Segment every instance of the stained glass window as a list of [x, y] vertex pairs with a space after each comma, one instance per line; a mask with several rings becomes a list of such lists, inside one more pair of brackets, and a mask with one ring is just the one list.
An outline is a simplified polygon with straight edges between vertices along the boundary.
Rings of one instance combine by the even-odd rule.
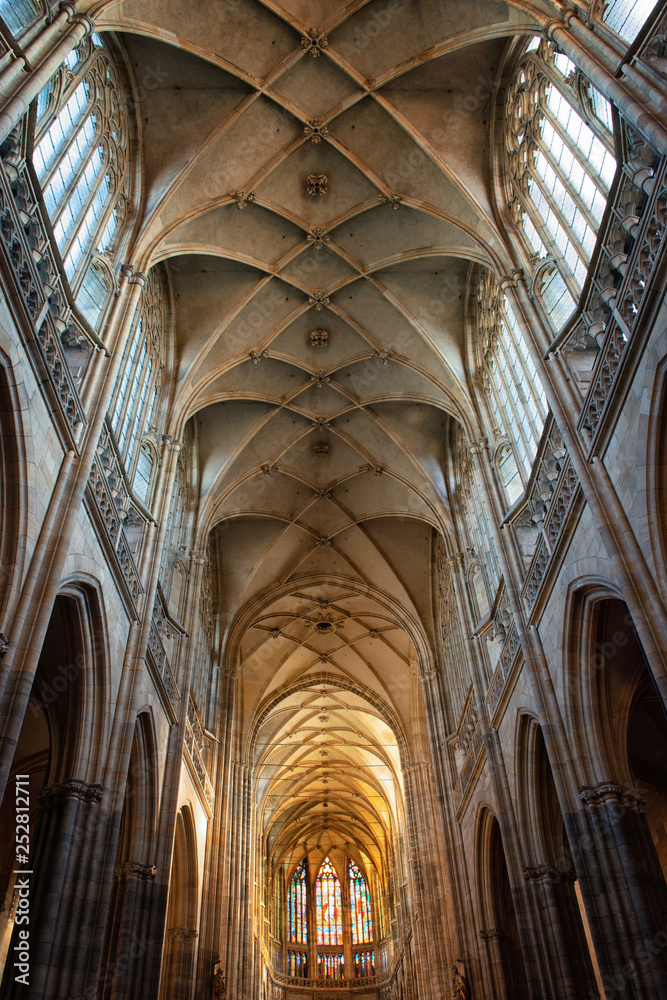
[[307, 976], [307, 952], [287, 950], [287, 974], [291, 976], [303, 978]]
[[298, 865], [290, 881], [288, 897], [288, 941], [293, 942], [307, 942], [308, 938], [307, 931], [307, 879], [306, 858]]
[[356, 978], [375, 976], [374, 953], [371, 949], [370, 951], [359, 951], [354, 953], [355, 975]]
[[344, 955], [337, 953], [318, 953], [318, 964], [319, 978], [338, 979], [344, 978]]
[[373, 940], [370, 898], [366, 880], [357, 866], [350, 860], [348, 864], [348, 877], [349, 881], [352, 931], [352, 940], [353, 944], [369, 943]]
[[341, 888], [338, 877], [329, 857], [326, 857], [320, 869], [316, 884], [317, 943], [327, 945], [343, 945]]

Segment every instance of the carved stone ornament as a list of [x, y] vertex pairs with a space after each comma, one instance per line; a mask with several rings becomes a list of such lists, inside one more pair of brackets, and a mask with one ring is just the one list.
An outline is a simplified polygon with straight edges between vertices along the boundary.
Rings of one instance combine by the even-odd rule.
[[400, 194], [394, 193], [390, 196], [381, 193], [378, 197], [379, 201], [384, 204], [391, 204], [393, 210], [396, 211], [400, 208], [402, 197]]
[[103, 787], [97, 784], [91, 784], [73, 779], [68, 779], [64, 782], [47, 787], [42, 791], [40, 799], [43, 807], [60, 805], [67, 799], [74, 799], [88, 803], [97, 803], [101, 800], [103, 793]]
[[223, 974], [221, 966], [217, 963], [215, 969], [212, 982], [211, 996], [211, 1000], [226, 1000], [226, 979]]
[[249, 353], [249, 357], [253, 364], [257, 364], [263, 359], [269, 357], [269, 353], [268, 349], [264, 349], [263, 351], [259, 352], [255, 350], [251, 350]]
[[316, 456], [320, 457], [324, 457], [328, 456], [330, 450], [328, 443], [320, 442], [315, 445], [315, 452]]
[[492, 928], [485, 930], [480, 930], [479, 935], [480, 939], [487, 942], [494, 940], [504, 940], [508, 941], [511, 940], [511, 936], [510, 932], [504, 929]]
[[198, 931], [195, 929], [184, 927], [178, 927], [174, 928], [171, 928], [166, 931], [166, 938], [171, 941], [176, 940], [191, 941], [197, 939], [199, 935]]
[[324, 124], [320, 118], [314, 118], [304, 125], [304, 136], [316, 144], [327, 138], [329, 134], [328, 127]]
[[4, 633], [0, 633], [0, 656], [5, 654], [9, 648], [9, 641]]
[[328, 40], [325, 34], [320, 33], [319, 29], [314, 28], [310, 28], [305, 36], [302, 37], [301, 44], [305, 51], [313, 58], [318, 58], [328, 47]]
[[324, 347], [328, 346], [328, 341], [329, 335], [327, 330], [317, 329], [310, 333], [310, 342], [312, 347]]
[[154, 879], [156, 872], [156, 865], [145, 865], [133, 862], [129, 862], [124, 864], [115, 866], [113, 870], [113, 881], [127, 881], [134, 878], [142, 880]]
[[247, 206], [249, 204], [255, 201], [256, 196], [254, 192], [249, 192], [246, 196], [246, 193], [242, 191], [236, 191], [234, 195], [237, 209], [244, 210]]
[[321, 371], [319, 371], [310, 376], [310, 382], [317, 388], [321, 389], [326, 385], [330, 383], [330, 376]]
[[452, 994], [453, 1000], [470, 1000], [471, 993], [469, 984], [465, 974], [465, 970], [463, 962], [459, 959], [452, 966]]
[[315, 228], [312, 232], [307, 235], [307, 243], [315, 249], [320, 250], [330, 242], [330, 236], [320, 228]]
[[373, 351], [371, 357], [380, 361], [384, 366], [388, 365], [392, 358], [391, 352], [387, 351]]
[[330, 422], [325, 419], [327, 418], [318, 418], [312, 421], [312, 426], [317, 429], [325, 429], [330, 427]]
[[317, 311], [321, 311], [323, 307], [329, 305], [329, 297], [325, 296], [323, 292], [317, 292], [310, 296], [309, 297], [309, 305], [314, 306]]
[[637, 790], [615, 782], [609, 781], [593, 786], [583, 786], [579, 791], [580, 801], [589, 806], [598, 807], [608, 802], [612, 802], [626, 808], [637, 811], [644, 810], [646, 803], [644, 796]]
[[558, 884], [565, 883], [573, 884], [576, 879], [576, 874], [572, 868], [562, 868], [549, 864], [544, 864], [534, 867], [526, 867], [524, 870], [524, 877], [528, 882]]
[[309, 174], [306, 179], [306, 186], [307, 194], [313, 197], [318, 196], [322, 196], [328, 193], [328, 179], [326, 174]]

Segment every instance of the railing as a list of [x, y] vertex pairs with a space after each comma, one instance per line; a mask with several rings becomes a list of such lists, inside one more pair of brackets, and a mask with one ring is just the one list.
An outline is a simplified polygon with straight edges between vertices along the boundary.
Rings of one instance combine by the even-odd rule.
[[12, 305], [19, 314], [19, 328], [24, 336], [28, 328], [34, 335], [25, 342], [41, 384], [46, 373], [45, 386], [65, 440], [75, 445], [81, 428], [86, 422], [78, 390], [88, 364], [92, 347], [100, 346], [83, 326], [69, 305], [69, 294], [64, 285], [49, 238], [49, 227], [26, 166], [25, 149], [26, 142], [25, 125], [22, 121], [0, 147], [0, 253], [9, 282], [13, 288]]
[[188, 712], [186, 721], [185, 744], [191, 763], [207, 805], [212, 812], [215, 798], [213, 788], [202, 754], [205, 738], [203, 728], [193, 701], [190, 696], [188, 706]]
[[[590, 450], [595, 449], [620, 373], [630, 355], [637, 356], [638, 352], [628, 352], [626, 348], [636, 334], [640, 318], [650, 297], [649, 291], [667, 234], [667, 159], [659, 161], [643, 139], [626, 127], [624, 134], [625, 160], [599, 241], [599, 251], [582, 305], [582, 321], [556, 345], [566, 353], [574, 352], [570, 366], [576, 379], [588, 381], [578, 426]], [[575, 356], [583, 351], [592, 359], [589, 370]], [[595, 354], [595, 340], [601, 346]]]
[[528, 614], [532, 611], [549, 568], [556, 553], [568, 516], [580, 491], [579, 480], [567, 454], [564, 443], [553, 417], [549, 414], [524, 500], [508, 520], [519, 536], [529, 532], [532, 551], [522, 591], [522, 595]]
[[132, 501], [109, 430], [105, 425], [99, 439], [95, 457], [89, 473], [88, 486], [88, 496], [92, 502], [91, 509], [111, 558], [110, 563], [126, 596], [136, 612], [143, 589], [128, 539], [122, 522], [144, 525], [145, 520]]
[[355, 990], [374, 989], [385, 985], [391, 981], [391, 973], [368, 977], [349, 979], [310, 979], [286, 975], [272, 970], [270, 974], [274, 984], [285, 987], [294, 987], [306, 989], [332, 990]]

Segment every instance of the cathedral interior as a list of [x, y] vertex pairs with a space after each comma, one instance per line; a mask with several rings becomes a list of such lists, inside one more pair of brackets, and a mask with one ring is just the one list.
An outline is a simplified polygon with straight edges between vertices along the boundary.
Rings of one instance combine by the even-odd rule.
[[50, 1000], [667, 1000], [667, 2], [632, 0], [0, 0], [0, 997]]

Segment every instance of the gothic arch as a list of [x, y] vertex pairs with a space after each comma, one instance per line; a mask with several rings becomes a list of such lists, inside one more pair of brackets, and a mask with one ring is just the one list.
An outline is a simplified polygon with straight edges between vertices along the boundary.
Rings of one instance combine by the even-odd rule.
[[0, 349], [0, 628], [7, 630], [18, 596], [25, 558], [26, 521], [28, 512], [25, 437], [28, 428], [24, 425], [22, 399], [10, 358]]
[[197, 950], [199, 903], [197, 845], [194, 815], [191, 806], [186, 804], [181, 807], [176, 820], [169, 889], [160, 991], [161, 1000], [180, 1000], [192, 996], [194, 985], [194, 972]]

